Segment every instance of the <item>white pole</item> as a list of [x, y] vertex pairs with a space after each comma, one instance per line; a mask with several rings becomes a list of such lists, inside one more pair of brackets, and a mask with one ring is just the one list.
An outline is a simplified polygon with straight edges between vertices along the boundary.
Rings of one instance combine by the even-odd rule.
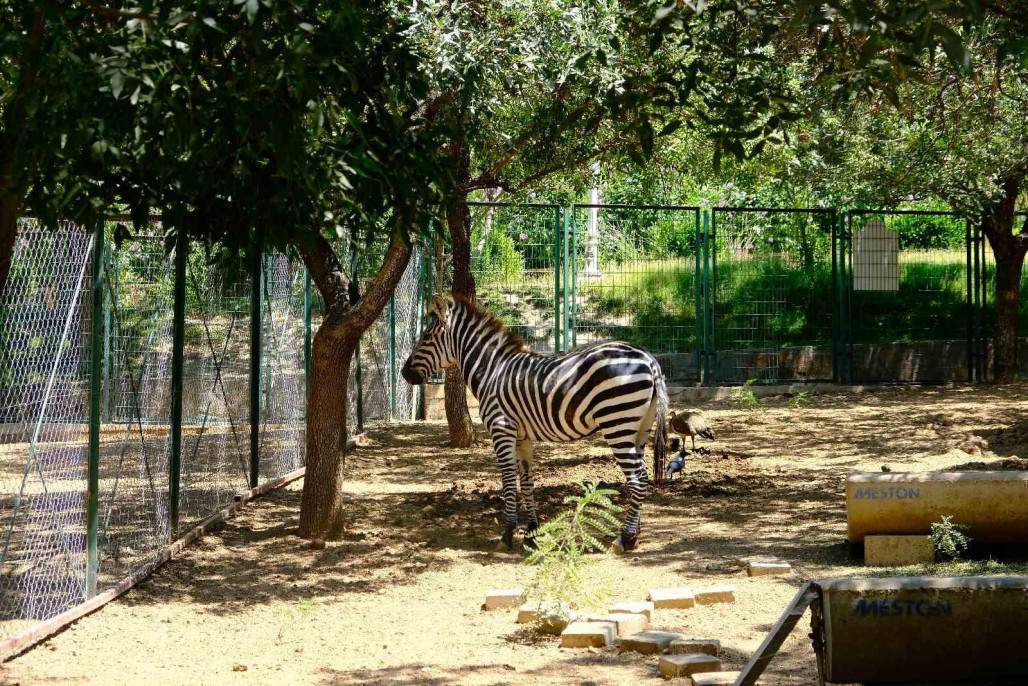
[[[590, 277], [601, 276], [598, 266], [598, 239], [599, 223], [598, 208], [590, 206], [586, 239], [586, 265], [583, 276]], [[600, 188], [593, 186], [589, 192], [589, 205], [596, 205], [602, 202]], [[594, 175], [598, 175], [599, 165], [594, 163], [593, 168]]]

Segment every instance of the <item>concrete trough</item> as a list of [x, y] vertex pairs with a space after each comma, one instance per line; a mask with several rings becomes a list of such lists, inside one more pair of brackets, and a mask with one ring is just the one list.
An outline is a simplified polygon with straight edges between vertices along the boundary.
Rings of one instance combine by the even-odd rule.
[[824, 623], [826, 681], [833, 683], [921, 683], [951, 682], [990, 683], [1024, 676], [1028, 670], [1024, 661], [1028, 650], [1028, 632], [1023, 631], [1028, 612], [1028, 577], [925, 577], [866, 579], [837, 579], [820, 582]]
[[1028, 544], [1028, 471], [985, 471], [980, 472], [930, 472], [855, 474], [847, 479], [846, 488], [848, 539], [851, 544], [862, 544], [866, 535], [882, 534], [925, 535], [931, 533], [931, 524], [940, 520], [942, 516], [953, 516], [953, 523], [969, 526], [967, 533], [979, 544]]

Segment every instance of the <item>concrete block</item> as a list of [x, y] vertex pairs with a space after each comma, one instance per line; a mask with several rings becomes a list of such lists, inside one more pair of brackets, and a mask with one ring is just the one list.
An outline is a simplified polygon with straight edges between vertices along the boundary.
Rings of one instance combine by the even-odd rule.
[[686, 638], [682, 634], [669, 632], [655, 631], [642, 631], [621, 639], [620, 646], [622, 652], [637, 652], [643, 654], [658, 654], [664, 652], [673, 640]]
[[934, 544], [931, 536], [903, 535], [867, 535], [864, 540], [864, 546], [865, 566], [900, 566], [916, 564], [929, 564], [934, 562], [935, 558]]
[[702, 653], [716, 657], [719, 655], [720, 645], [720, 641], [716, 639], [676, 639], [669, 644], [668, 651], [671, 654], [687, 654]]
[[524, 589], [519, 588], [517, 589], [492, 589], [486, 591], [486, 599], [484, 609], [488, 611], [505, 608], [516, 608], [523, 604]]
[[629, 613], [645, 615], [647, 619], [652, 621], [652, 613], [654, 609], [654, 603], [649, 601], [639, 601], [637, 602], [621, 602], [612, 604], [607, 610], [612, 613]]
[[792, 573], [792, 567], [788, 562], [780, 561], [754, 561], [747, 564], [747, 570], [748, 576], [786, 575]]
[[676, 655], [661, 655], [658, 665], [659, 673], [666, 679], [678, 677], [689, 677], [695, 674], [707, 672], [721, 672], [721, 663], [719, 659], [705, 654], [680, 654]]
[[1025, 656], [1028, 652], [1028, 634], [1023, 629], [1028, 610], [1028, 576], [981, 577], [927, 577], [823, 580], [820, 584], [824, 600], [826, 681], [833, 683], [1025, 683]]
[[778, 557], [770, 555], [750, 555], [748, 556], [738, 556], [730, 558], [732, 563], [736, 566], [742, 568], [746, 568], [753, 563], [771, 563], [782, 562], [782, 560]]
[[691, 589], [687, 587], [678, 587], [680, 588], [660, 589], [652, 589], [649, 593], [648, 600], [652, 601], [655, 608], [659, 609], [663, 608], [678, 609], [690, 608], [694, 606], [696, 601], [695, 597]]
[[734, 594], [734, 586], [728, 585], [717, 585], [698, 589], [695, 593], [695, 603], [702, 605], [706, 605], [720, 603], [731, 603], [735, 601]]
[[884, 534], [929, 535], [932, 522], [938, 522], [943, 515], [952, 516], [954, 523], [969, 526], [968, 534], [979, 544], [1028, 544], [1028, 471], [979, 471], [975, 472], [923, 472], [856, 474], [849, 477], [846, 483], [848, 538], [851, 544], [861, 544], [867, 535]]
[[733, 686], [741, 673], [737, 671], [718, 671], [716, 672], [707, 672], [692, 675], [692, 686]]
[[616, 632], [618, 637], [626, 637], [639, 632], [644, 631], [648, 628], [649, 620], [643, 614], [623, 613], [612, 613], [605, 615], [588, 616], [583, 618], [583, 621], [614, 622], [617, 628]]
[[567, 648], [602, 648], [611, 644], [616, 639], [616, 624], [612, 622], [574, 622], [561, 632], [561, 646]]

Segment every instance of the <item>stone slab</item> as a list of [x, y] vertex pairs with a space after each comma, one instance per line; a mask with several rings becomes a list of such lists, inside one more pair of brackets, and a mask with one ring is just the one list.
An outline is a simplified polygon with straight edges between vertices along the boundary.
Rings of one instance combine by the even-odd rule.
[[734, 592], [734, 586], [728, 585], [717, 585], [698, 589], [695, 592], [695, 603], [702, 605], [706, 605], [720, 603], [731, 603], [735, 601]]
[[669, 644], [668, 651], [671, 654], [686, 654], [703, 653], [714, 657], [718, 657], [720, 649], [720, 641], [716, 639], [676, 639]]
[[718, 671], [716, 672], [707, 672], [692, 675], [692, 686], [733, 686], [741, 673], [737, 671]]
[[720, 659], [704, 654], [679, 654], [677, 655], [661, 655], [658, 665], [658, 669], [661, 675], [666, 679], [678, 677], [689, 677], [695, 674], [707, 672], [722, 672]]
[[623, 638], [620, 643], [621, 652], [637, 652], [643, 654], [658, 654], [664, 652], [674, 640], [687, 638], [681, 634], [669, 632], [655, 631], [642, 631]]
[[507, 608], [517, 608], [523, 604], [524, 589], [518, 588], [516, 589], [491, 589], [486, 591], [486, 597], [484, 609], [488, 611]]
[[866, 535], [864, 541], [865, 566], [901, 566], [917, 564], [932, 564], [935, 560], [934, 544], [931, 536], [917, 535]]
[[747, 566], [747, 574], [752, 577], [774, 575], [785, 575], [792, 573], [792, 567], [788, 562], [780, 561], [752, 561]]
[[639, 601], [635, 602], [620, 602], [612, 604], [607, 610], [612, 613], [625, 613], [642, 614], [646, 616], [648, 620], [652, 621], [652, 615], [654, 608], [654, 603], [649, 601]]
[[686, 587], [677, 587], [679, 588], [656, 589], [650, 590], [648, 598], [653, 604], [656, 609], [666, 608], [671, 609], [685, 609], [693, 607], [696, 602], [695, 596], [690, 588]]
[[614, 622], [598, 622], [574, 622], [561, 632], [561, 646], [567, 648], [604, 648], [615, 641], [617, 628]]
[[611, 613], [604, 615], [591, 615], [583, 618], [584, 621], [614, 622], [617, 628], [617, 637], [626, 637], [639, 632], [644, 631], [649, 627], [649, 621], [645, 615], [630, 613]]

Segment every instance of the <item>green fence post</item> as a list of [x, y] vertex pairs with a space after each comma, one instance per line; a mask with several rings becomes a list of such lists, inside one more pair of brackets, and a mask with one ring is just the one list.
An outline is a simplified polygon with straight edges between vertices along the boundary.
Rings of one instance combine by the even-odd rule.
[[713, 386], [715, 381], [711, 361], [713, 354], [713, 334], [712, 330], [714, 325], [711, 294], [710, 243], [711, 237], [710, 214], [709, 210], [703, 210], [703, 287], [704, 299], [703, 308], [704, 330], [704, 385]]
[[560, 323], [561, 309], [561, 208], [556, 206], [555, 211], [554, 238], [554, 251], [553, 255], [554, 259], [555, 278], [554, 285], [554, 322], [555, 346], [554, 350], [555, 354], [561, 351], [561, 327]]
[[843, 329], [842, 334], [844, 343], [843, 348], [844, 359], [843, 363], [844, 383], [853, 384], [853, 350], [852, 301], [853, 283], [852, 260], [852, 210], [846, 214], [845, 229], [843, 233], [841, 265], [842, 269], [841, 280], [843, 308], [845, 313], [842, 321]]
[[571, 345], [572, 349], [577, 348], [577, 314], [578, 310], [577, 291], [577, 214], [575, 204], [570, 207], [571, 217], [571, 250], [570, 254], [571, 284]]
[[310, 273], [305, 267], [304, 286], [304, 362], [305, 398], [309, 398], [309, 386], [311, 362], [312, 338], [312, 285]]
[[171, 409], [171, 452], [169, 464], [169, 500], [171, 539], [178, 539], [180, 490], [183, 401], [185, 291], [186, 273], [189, 245], [185, 230], [180, 227], [175, 252], [174, 277], [172, 386]]
[[563, 269], [564, 273], [563, 284], [563, 308], [562, 315], [563, 337], [563, 349], [565, 353], [569, 350], [569, 336], [568, 332], [569, 318], [569, 286], [567, 277], [569, 269], [569, 213], [567, 209], [564, 209], [563, 234]]
[[258, 485], [259, 477], [261, 406], [261, 375], [263, 319], [263, 252], [251, 246], [254, 253], [251, 257], [250, 348], [249, 392], [250, 396], [250, 453], [249, 486], [255, 489]]
[[[355, 370], [356, 402], [357, 433], [362, 433], [364, 429], [364, 414], [361, 357], [361, 339], [359, 339], [356, 346], [354, 357]], [[359, 263], [357, 249], [351, 244], [349, 248], [350, 252], [350, 278], [356, 282], [358, 279], [358, 271]]]
[[966, 275], [966, 320], [967, 352], [967, 382], [974, 382], [975, 348], [973, 341], [973, 314], [972, 283], [973, 276], [972, 271], [972, 241], [970, 220], [965, 218], [965, 237], [966, 259], [965, 269]]
[[93, 252], [92, 327], [90, 381], [90, 410], [88, 452], [87, 497], [87, 532], [85, 598], [92, 598], [96, 592], [98, 565], [98, 552], [97, 548], [99, 503], [99, 445], [101, 424], [102, 356], [104, 304], [104, 252], [105, 224], [101, 221], [94, 226], [93, 241]]
[[705, 329], [704, 323], [705, 315], [702, 305], [702, 295], [703, 288], [701, 280], [701, 248], [702, 244], [700, 210], [696, 209], [695, 213], [694, 240], [694, 290], [695, 334], [695, 369], [697, 377], [697, 383], [702, 385], [703, 379], [703, 372], [701, 358], [702, 341]]
[[977, 343], [977, 352], [975, 364], [976, 380], [980, 383], [985, 381], [986, 345], [983, 327], [983, 300], [985, 285], [985, 273], [984, 252], [978, 248], [985, 244], [980, 231], [976, 226], [974, 233], [974, 251], [973, 262], [975, 275], [974, 282], [975, 324]]
[[[103, 420], [107, 422], [111, 421], [115, 406], [114, 401], [116, 386], [113, 382], [111, 359], [111, 339], [113, 332], [111, 295], [108, 289], [104, 289], [104, 329], [103, 338], [104, 344], [103, 363], [103, 374], [104, 384], [101, 390], [102, 395], [101, 399], [103, 410]], [[104, 273], [110, 273], [111, 267], [110, 254], [105, 249], [104, 260]]]
[[832, 266], [832, 291], [834, 296], [832, 338], [832, 358], [833, 364], [832, 377], [833, 383], [840, 383], [842, 378], [840, 361], [841, 343], [841, 328], [842, 310], [839, 294], [838, 257], [837, 242], [840, 238], [842, 215], [835, 217], [832, 223], [831, 248]]
[[395, 323], [395, 292], [390, 297], [388, 308], [389, 328], [389, 415], [390, 422], [395, 419], [397, 402], [396, 375], [396, 346]]

